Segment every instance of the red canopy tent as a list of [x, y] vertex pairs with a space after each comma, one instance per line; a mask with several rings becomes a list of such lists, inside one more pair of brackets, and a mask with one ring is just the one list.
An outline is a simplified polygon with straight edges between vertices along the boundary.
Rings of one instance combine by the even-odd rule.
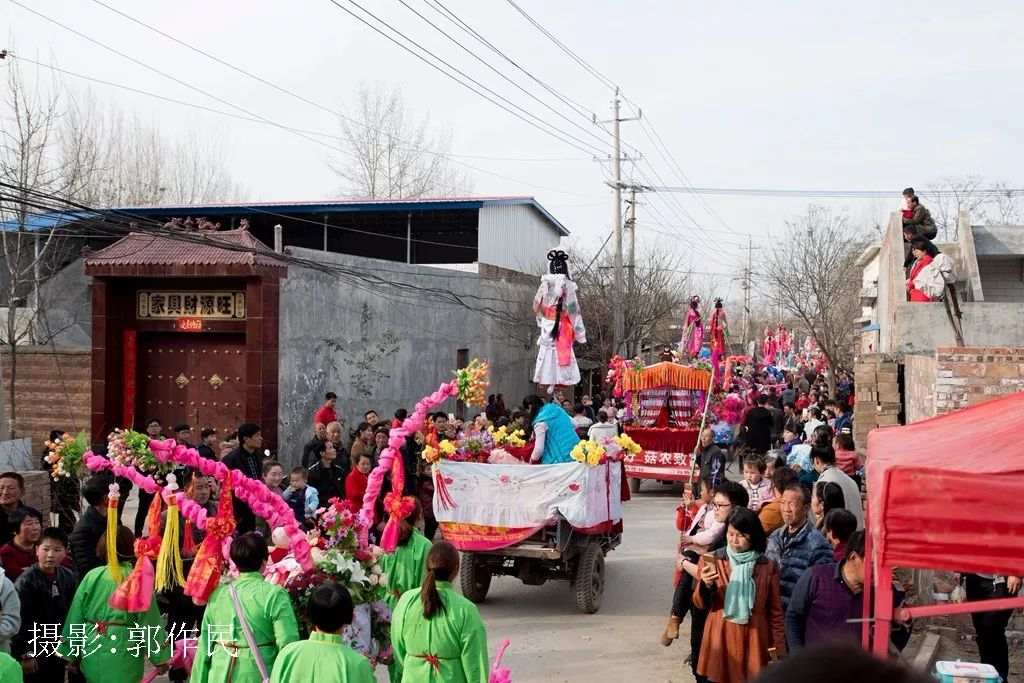
[[[910, 425], [873, 430], [868, 437], [868, 489], [865, 591], [865, 615], [874, 614], [876, 626], [872, 651], [883, 657], [887, 652], [889, 628], [893, 615], [891, 584], [893, 568], [942, 568], [970, 572], [1019, 575], [1024, 571], [1024, 413], [1024, 393], [1018, 394]], [[1024, 607], [1024, 596], [967, 603], [922, 606], [902, 610], [904, 618]], [[870, 624], [864, 622], [863, 646], [871, 646]]]

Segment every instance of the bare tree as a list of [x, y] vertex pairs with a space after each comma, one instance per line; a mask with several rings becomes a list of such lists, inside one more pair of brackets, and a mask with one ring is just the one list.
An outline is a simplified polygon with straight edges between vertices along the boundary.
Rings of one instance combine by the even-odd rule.
[[39, 285], [48, 272], [44, 272], [49, 256], [57, 241], [55, 225], [39, 223], [40, 205], [47, 205], [50, 197], [65, 195], [67, 187], [56, 150], [61, 102], [59, 83], [41, 83], [37, 73], [35, 82], [28, 82], [16, 64], [7, 68], [7, 92], [4, 115], [0, 121], [0, 179], [6, 186], [0, 190], [0, 248], [2, 259], [0, 282], [4, 316], [1, 342], [4, 347], [8, 374], [8, 398], [7, 433], [12, 440], [17, 434], [16, 411], [17, 396], [15, 391], [19, 346], [36, 342], [34, 319], [41, 306], [39, 299]]
[[[635, 297], [625, 293], [621, 300], [624, 312], [625, 328], [625, 352], [628, 357], [637, 356], [645, 345], [673, 344], [678, 341], [679, 331], [672, 327], [681, 321], [689, 295], [691, 279], [678, 258], [664, 251], [651, 250], [638, 255], [635, 271]], [[615, 307], [621, 303], [614, 286], [614, 273], [611, 254], [603, 254], [597, 258], [574, 250], [572, 271], [579, 288], [579, 298], [587, 329], [587, 344], [577, 353], [581, 357], [604, 365], [614, 355], [613, 324]]]
[[[779, 308], [815, 338], [822, 352], [832, 368], [848, 366], [852, 358], [854, 324], [860, 315], [859, 296], [860, 281], [855, 261], [865, 242], [851, 227], [848, 218], [843, 214], [835, 215], [825, 207], [810, 206], [805, 215], [788, 222], [786, 235], [766, 250], [762, 279], [764, 296], [769, 304]], [[830, 395], [835, 396], [835, 373], [829, 373]]]
[[1011, 183], [1003, 180], [992, 185], [993, 192], [988, 205], [992, 208], [987, 213], [987, 221], [989, 225], [1024, 225], [1024, 194], [1015, 191]]
[[342, 181], [341, 194], [365, 198], [392, 198], [454, 195], [471, 191], [472, 183], [465, 175], [454, 168], [447, 156], [451, 149], [452, 136], [450, 131], [433, 128], [428, 114], [418, 118], [406, 109], [400, 88], [388, 91], [383, 86], [361, 83], [356, 90], [355, 106], [348, 117], [339, 120], [339, 144], [345, 151], [344, 158], [328, 166]]
[[67, 161], [65, 166], [70, 194], [82, 203], [93, 206], [128, 206], [161, 203], [205, 203], [243, 199], [245, 192], [233, 179], [229, 171], [224, 150], [217, 136], [197, 130], [189, 130], [180, 140], [164, 135], [156, 125], [112, 106], [104, 110], [87, 94], [71, 98], [62, 128], [61, 154]]
[[968, 211], [973, 221], [983, 221], [985, 217], [984, 207], [988, 199], [985, 193], [981, 176], [974, 173], [962, 176], [946, 176], [936, 182], [929, 183], [925, 192], [921, 193], [923, 200], [928, 201], [939, 235], [950, 241], [957, 239], [958, 218], [961, 211]]

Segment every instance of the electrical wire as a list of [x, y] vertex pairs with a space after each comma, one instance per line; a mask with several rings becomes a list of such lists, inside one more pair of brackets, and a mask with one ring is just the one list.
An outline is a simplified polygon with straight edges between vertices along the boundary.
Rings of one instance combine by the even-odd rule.
[[595, 134], [592, 128], [586, 128], [581, 125], [544, 101], [515, 81], [461, 42], [410, 5], [404, 0], [397, 1], [418, 17], [443, 35], [460, 48], [489, 69], [532, 99], [571, 125], [596, 139], [599, 144], [609, 144], [606, 140]]
[[[358, 21], [442, 74], [535, 128], [583, 152], [604, 155], [605, 151], [547, 122], [509, 100], [481, 83], [394, 27], [353, 0], [346, 1], [409, 43], [415, 46], [451, 71], [447, 71], [436, 63], [428, 59], [388, 33], [346, 7], [336, 0], [327, 0], [332, 4]], [[462, 80], [454, 74], [467, 80]], [[526, 115], [537, 121], [532, 121]]]

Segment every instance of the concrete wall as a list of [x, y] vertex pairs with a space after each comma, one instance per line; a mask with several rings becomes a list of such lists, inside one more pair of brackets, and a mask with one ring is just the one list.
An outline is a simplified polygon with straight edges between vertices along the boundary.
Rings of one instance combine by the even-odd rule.
[[934, 355], [911, 355], [905, 357], [905, 393], [904, 398], [905, 420], [907, 424], [930, 418], [935, 416], [935, 398], [937, 371], [937, 361]]
[[936, 415], [975, 405], [1024, 390], [1024, 348], [988, 347], [942, 347], [937, 349], [935, 354], [937, 371], [935, 409]]
[[[979, 347], [1024, 345], [1024, 303], [961, 302], [963, 332], [966, 345]], [[898, 324], [889, 350], [907, 353], [931, 352], [938, 347], [955, 345], [955, 338], [943, 303], [908, 303], [896, 305], [896, 320]]]
[[[459, 349], [467, 349], [470, 358], [478, 356], [492, 363], [492, 393], [505, 393], [507, 405], [518, 404], [529, 389], [536, 349], [531, 344], [536, 333], [530, 309], [534, 287], [486, 279], [477, 274], [459, 273], [421, 266], [380, 262], [341, 255], [295, 249], [296, 256], [316, 259], [332, 265], [387, 269], [377, 275], [402, 283], [406, 291], [384, 290], [367, 282], [365, 288], [356, 288], [329, 275], [293, 265], [281, 286], [279, 457], [289, 464], [299, 461], [302, 444], [310, 437], [312, 417], [327, 390], [339, 395], [339, 411], [350, 429], [361, 419], [365, 410], [373, 408], [383, 417], [390, 417], [398, 407], [411, 409], [415, 402], [451, 378]], [[386, 372], [391, 378], [376, 382], [368, 394], [359, 395], [351, 384], [356, 371], [346, 360], [358, 359], [360, 348], [360, 320], [364, 302], [369, 308], [371, 345], [377, 343], [383, 330], [392, 330], [398, 337], [398, 351], [385, 360], [373, 363], [374, 370]], [[479, 312], [448, 302], [442, 292], [451, 291]], [[454, 400], [442, 408], [454, 412]], [[509, 318], [508, 324], [494, 317]]]
[[83, 259], [77, 259], [53, 275], [41, 288], [41, 299], [44, 305], [37, 319], [37, 338], [48, 339], [52, 337], [53, 343], [58, 346], [85, 347], [91, 345], [91, 292], [89, 286], [89, 279], [85, 276]]
[[[31, 437], [33, 446], [37, 451], [52, 429], [61, 429], [72, 433], [89, 427], [91, 392], [91, 350], [87, 348], [66, 348], [46, 346], [17, 347], [17, 366], [15, 374], [15, 397], [14, 416], [16, 423], [16, 437]], [[9, 358], [6, 348], [0, 357], [2, 371], [4, 430], [6, 436], [7, 422], [11, 415], [9, 388], [11, 379]]]
[[976, 252], [979, 258], [987, 256], [1019, 256], [1024, 255], [1024, 226], [970, 226], [974, 236]]
[[979, 256], [978, 258], [982, 288], [986, 302], [1024, 302], [1024, 257], [994, 256]]

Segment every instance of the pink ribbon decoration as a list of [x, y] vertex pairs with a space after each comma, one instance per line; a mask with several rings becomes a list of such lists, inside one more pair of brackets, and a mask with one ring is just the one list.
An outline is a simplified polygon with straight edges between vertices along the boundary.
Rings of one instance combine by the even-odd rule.
[[[296, 560], [305, 571], [312, 571], [314, 567], [310, 547], [303, 532], [298, 525], [293, 512], [284, 499], [270, 491], [263, 482], [252, 479], [238, 470], [232, 473], [233, 493], [236, 497], [248, 504], [254, 514], [267, 520], [272, 528], [283, 527], [290, 540], [289, 546]], [[162, 441], [150, 440], [149, 446], [155, 457], [162, 462], [172, 462], [198, 469], [204, 476], [212, 476], [222, 482], [227, 475], [228, 469], [222, 462], [209, 460], [200, 456], [194, 448], [187, 448], [169, 440]]]
[[496, 658], [488, 679], [488, 683], [512, 683], [510, 668], [505, 667], [501, 667], [501, 662], [506, 649], [510, 643], [510, 639], [504, 639], [500, 645], [496, 655]]
[[[458, 381], [454, 380], [440, 386], [437, 391], [419, 401], [410, 415], [399, 425], [390, 429], [388, 447], [380, 454], [378, 465], [370, 474], [359, 515], [362, 522], [360, 534], [362, 544], [368, 543], [368, 531], [373, 524], [375, 503], [380, 494], [384, 476], [390, 471], [392, 472], [392, 489], [400, 494], [404, 488], [405, 474], [401, 457], [395, 458], [408, 438], [422, 427], [428, 412], [458, 394]], [[397, 528], [400, 520], [395, 514], [391, 514], [382, 537], [381, 548], [387, 552], [393, 552], [397, 546]]]

